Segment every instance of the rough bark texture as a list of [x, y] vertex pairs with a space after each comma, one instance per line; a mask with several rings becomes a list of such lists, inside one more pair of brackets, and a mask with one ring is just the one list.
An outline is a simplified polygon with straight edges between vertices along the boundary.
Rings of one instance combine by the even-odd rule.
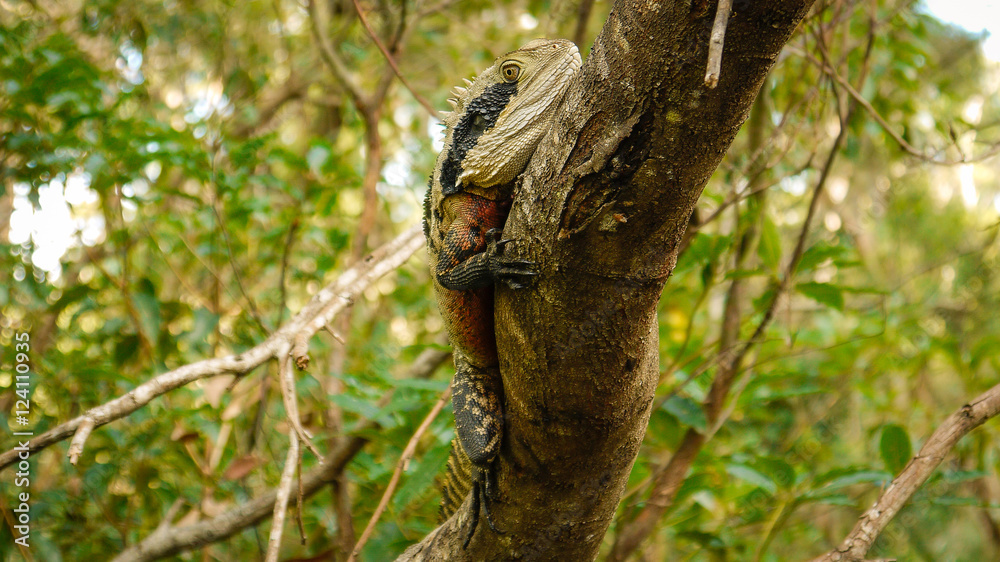
[[526, 170], [503, 235], [519, 240], [513, 252], [540, 265], [539, 283], [525, 291], [496, 288], [496, 325], [506, 404], [506, 430], [499, 459], [499, 492], [493, 515], [502, 535], [480, 527], [464, 552], [461, 544], [471, 502], [467, 501], [456, 515], [402, 555], [401, 560], [594, 560], [616, 508], [645, 431], [659, 369], [656, 305], [676, 261], [679, 244], [697, 199], [745, 119], [766, 74], [813, 0], [787, 0], [776, 2], [737, 1], [728, 26], [719, 87], [711, 91], [703, 83], [715, 3], [617, 1], [576, 82], [569, 90], [558, 118]]

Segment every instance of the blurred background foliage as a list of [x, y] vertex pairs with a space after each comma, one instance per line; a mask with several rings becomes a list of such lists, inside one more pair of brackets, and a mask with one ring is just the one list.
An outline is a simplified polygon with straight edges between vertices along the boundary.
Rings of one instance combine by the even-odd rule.
[[[444, 109], [448, 90], [504, 52], [538, 36], [577, 38], [585, 55], [611, 5], [573, 0], [362, 2], [374, 32], [388, 45], [412, 91], [395, 78], [348, 0], [244, 2], [169, 0], [5, 0], [0, 9], [0, 346], [11, 351], [15, 332], [30, 331], [35, 376], [30, 424], [36, 434], [122, 394], [158, 373], [207, 357], [240, 352], [260, 342], [346, 267], [416, 221], [442, 130], [412, 92]], [[691, 240], [665, 290], [660, 316], [662, 382], [645, 443], [606, 543], [646, 500], [652, 470], [670, 457], [686, 427], [713, 432], [668, 515], [642, 549], [641, 560], [797, 560], [839, 543], [858, 515], [946, 415], [996, 382], [1000, 361], [999, 159], [941, 167], [907, 154], [872, 114], [876, 111], [901, 138], [935, 160], [958, 160], [986, 153], [1000, 136], [1000, 68], [979, 51], [980, 38], [939, 22], [913, 2], [880, 1], [818, 5], [772, 71], [752, 116], [704, 193]], [[67, 441], [32, 456], [32, 556], [46, 561], [102, 559], [151, 534], [170, 510], [177, 525], [210, 518], [276, 485], [287, 447], [287, 425], [272, 363], [240, 378], [218, 376], [176, 391], [93, 433], [77, 467], [66, 460]], [[450, 378], [450, 365], [425, 382], [401, 376], [420, 351], [440, 345], [441, 327], [421, 253], [376, 284], [335, 327], [344, 344], [324, 333], [313, 340], [311, 370], [297, 376], [301, 416], [325, 451], [365, 417], [382, 424], [339, 481], [307, 501], [302, 514], [307, 545], [287, 528], [283, 560], [341, 559], [374, 510], [403, 448]], [[1000, 459], [995, 421], [968, 436], [880, 539], [872, 555], [937, 562], [1000, 559]], [[742, 338], [751, 337], [794, 246], [811, 197], [844, 117], [847, 122], [793, 286], [737, 380], [719, 425], [709, 428], [701, 405], [716, 369], [725, 295], [739, 281]], [[436, 485], [453, 431], [447, 408], [426, 434], [361, 559], [387, 561], [436, 525]], [[268, 522], [178, 559], [262, 560]], [[0, 413], [13, 429], [12, 353], [2, 353]], [[820, 67], [824, 64], [853, 85], [873, 111], [862, 108]], [[17, 557], [8, 520], [0, 529], [2, 558]], [[740, 260], [738, 239], [752, 245]], [[375, 402], [395, 388], [387, 407]]]

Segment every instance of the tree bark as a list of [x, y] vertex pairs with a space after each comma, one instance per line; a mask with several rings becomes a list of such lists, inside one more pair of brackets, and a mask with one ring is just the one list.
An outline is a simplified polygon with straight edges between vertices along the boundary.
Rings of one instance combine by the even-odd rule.
[[617, 0], [576, 82], [571, 86], [553, 126], [523, 175], [504, 235], [517, 241], [509, 251], [537, 263], [541, 274], [535, 287], [519, 291], [497, 287], [496, 326], [506, 402], [505, 435], [498, 463], [499, 487], [492, 517], [504, 534], [493, 533], [481, 522], [467, 549], [462, 549], [471, 502], [467, 500], [457, 514], [403, 554], [399, 560], [594, 560], [617, 506], [646, 429], [659, 370], [657, 304], [665, 282], [673, 268], [688, 219], [704, 187], [743, 123], [768, 71], [813, 0], [766, 2], [737, 1], [728, 25], [719, 87], [709, 90], [704, 83], [709, 39], [715, 14], [715, 2], [630, 2]]

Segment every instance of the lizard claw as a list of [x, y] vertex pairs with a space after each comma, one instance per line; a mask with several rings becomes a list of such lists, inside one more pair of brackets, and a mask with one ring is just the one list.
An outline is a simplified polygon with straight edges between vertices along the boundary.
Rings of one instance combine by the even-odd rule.
[[495, 501], [496, 485], [496, 468], [492, 463], [488, 468], [480, 469], [478, 475], [473, 483], [472, 492], [473, 496], [471, 509], [472, 519], [469, 530], [463, 544], [463, 550], [467, 548], [478, 526], [481, 506], [487, 524], [493, 532], [501, 535], [506, 533], [497, 527], [492, 518], [491, 504]]
[[500, 239], [502, 233], [500, 229], [493, 228], [486, 232], [486, 237], [488, 245], [486, 251], [489, 257], [489, 263], [490, 271], [495, 280], [503, 282], [512, 289], [519, 289], [526, 288], [534, 277], [538, 275], [536, 268], [536, 263], [531, 261], [504, 257], [504, 250], [507, 245], [515, 241], [514, 239]]

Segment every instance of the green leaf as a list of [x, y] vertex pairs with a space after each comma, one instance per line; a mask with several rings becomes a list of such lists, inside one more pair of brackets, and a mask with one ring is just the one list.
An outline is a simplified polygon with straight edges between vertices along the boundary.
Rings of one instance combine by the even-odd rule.
[[844, 302], [843, 294], [840, 288], [833, 285], [824, 283], [807, 282], [798, 284], [796, 288], [799, 292], [816, 301], [822, 304], [843, 312]]
[[894, 474], [898, 474], [909, 461], [912, 455], [912, 448], [910, 439], [907, 432], [902, 426], [895, 424], [888, 424], [883, 427], [880, 442], [880, 450], [881, 456], [887, 467]]
[[729, 475], [759, 487], [773, 494], [777, 489], [775, 482], [769, 477], [753, 468], [744, 464], [727, 464], [725, 470]]
[[846, 249], [841, 246], [833, 246], [826, 242], [818, 242], [806, 250], [803, 254], [796, 269], [799, 272], [805, 272], [813, 269], [820, 265], [828, 259], [835, 259], [846, 253]]
[[156, 340], [159, 334], [161, 320], [160, 317], [160, 304], [155, 295], [145, 292], [138, 292], [133, 295], [133, 301], [139, 314], [139, 318], [142, 329], [149, 340]]
[[769, 479], [782, 488], [789, 488], [796, 482], [796, 475], [794, 467], [781, 458], [771, 457], [764, 458], [758, 458], [755, 464], [762, 471], [766, 473]]
[[702, 433], [707, 431], [707, 419], [701, 406], [693, 400], [687, 397], [673, 396], [665, 402], [662, 408], [675, 417], [682, 423], [697, 430]]
[[763, 264], [772, 271], [777, 270], [781, 257], [781, 251], [780, 234], [775, 224], [769, 217], [765, 216], [762, 222], [762, 227], [758, 249], [758, 254]]
[[674, 505], [682, 503], [687, 498], [691, 496], [695, 493], [702, 490], [710, 490], [714, 489], [714, 477], [707, 474], [699, 472], [700, 473], [693, 473], [684, 480], [678, 490]]
[[855, 507], [856, 503], [854, 499], [844, 494], [837, 493], [835, 494], [811, 496], [804, 501], [811, 501], [819, 504], [839, 506]]
[[350, 412], [355, 413], [365, 418], [377, 421], [380, 410], [372, 403], [348, 394], [338, 394], [329, 396], [329, 400], [343, 409]]
[[691, 530], [678, 533], [678, 538], [690, 541], [701, 546], [703, 548], [716, 550], [726, 548], [726, 543], [718, 535], [699, 531]]
[[405, 508], [412, 502], [423, 497], [426, 492], [432, 488], [439, 474], [443, 473], [451, 448], [450, 440], [440, 443], [425, 454], [421, 459], [411, 462], [405, 473], [405, 481], [393, 498], [393, 506], [398, 510]]
[[990, 477], [988, 471], [978, 470], [958, 470], [956, 471], [950, 471], [942, 474], [943, 479], [950, 484], [953, 484]]
[[392, 385], [398, 388], [410, 388], [420, 390], [433, 391], [437, 393], [443, 392], [449, 385], [451, 381], [443, 380], [411, 379], [401, 379], [391, 381]]
[[698, 232], [692, 239], [688, 248], [680, 257], [674, 271], [675, 276], [679, 274], [697, 267], [704, 267], [704, 264], [715, 260], [728, 245], [727, 237], [703, 232]]
[[133, 360], [138, 356], [139, 338], [136, 334], [128, 334], [123, 336], [115, 344], [113, 358], [115, 365], [120, 367]]
[[819, 484], [825, 480], [829, 480], [818, 491], [822, 493], [828, 492], [849, 486], [862, 483], [872, 483], [880, 485], [885, 485], [892, 479], [892, 475], [884, 471], [880, 471], [865, 469], [848, 469], [833, 471], [817, 478], [815, 483]]
[[944, 496], [934, 498], [930, 501], [933, 505], [946, 506], [983, 506], [984, 502], [982, 499], [974, 497]]
[[191, 331], [184, 337], [193, 345], [199, 345], [207, 341], [208, 336], [214, 331], [219, 320], [218, 316], [202, 306], [194, 310], [194, 325]]

